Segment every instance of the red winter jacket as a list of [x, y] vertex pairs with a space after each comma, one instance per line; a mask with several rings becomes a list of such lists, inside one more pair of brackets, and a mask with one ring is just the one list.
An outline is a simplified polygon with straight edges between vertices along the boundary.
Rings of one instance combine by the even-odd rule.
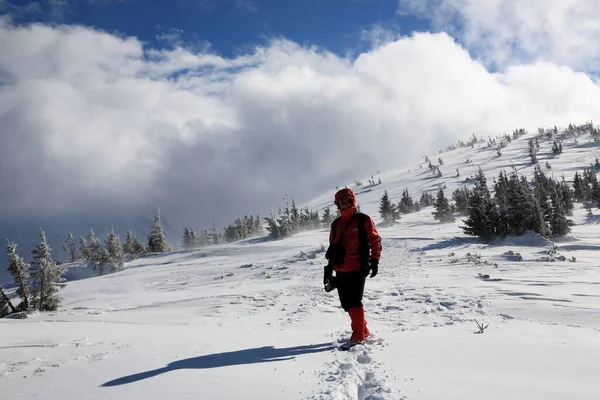
[[[334, 270], [340, 272], [360, 271], [359, 239], [358, 228], [358, 218], [351, 218], [356, 211], [356, 199], [352, 189], [344, 188], [336, 193], [334, 202], [337, 206], [339, 200], [343, 198], [351, 199], [352, 205], [349, 209], [341, 210], [342, 216], [334, 221], [331, 228], [329, 240], [330, 246], [336, 243], [340, 243], [345, 249], [345, 257], [342, 263], [334, 266]], [[381, 253], [381, 239], [377, 231], [373, 220], [368, 215], [365, 224], [367, 240], [370, 250], [370, 259], [379, 261]]]

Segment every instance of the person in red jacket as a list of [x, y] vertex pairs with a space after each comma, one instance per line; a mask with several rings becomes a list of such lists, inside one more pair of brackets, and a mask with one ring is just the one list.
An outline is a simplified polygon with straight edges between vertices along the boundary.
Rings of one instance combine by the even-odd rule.
[[[362, 343], [370, 335], [364, 315], [364, 309], [362, 301], [366, 277], [370, 274], [370, 278], [377, 276], [381, 250], [381, 239], [373, 221], [368, 215], [357, 212], [356, 199], [353, 191], [347, 187], [338, 191], [335, 195], [334, 202], [342, 215], [332, 222], [329, 239], [330, 245], [326, 254], [328, 262], [324, 272], [324, 284], [327, 291], [337, 288], [341, 306], [349, 314], [351, 321], [352, 335], [350, 339], [351, 344]], [[333, 271], [337, 273], [333, 277]]]

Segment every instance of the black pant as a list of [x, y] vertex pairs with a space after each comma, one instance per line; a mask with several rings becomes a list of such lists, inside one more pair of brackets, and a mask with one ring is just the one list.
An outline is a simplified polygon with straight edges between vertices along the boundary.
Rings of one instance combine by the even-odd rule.
[[363, 307], [362, 300], [364, 291], [366, 275], [360, 271], [352, 271], [350, 272], [336, 272], [336, 280], [338, 293], [342, 308], [347, 312], [352, 308], [359, 307]]

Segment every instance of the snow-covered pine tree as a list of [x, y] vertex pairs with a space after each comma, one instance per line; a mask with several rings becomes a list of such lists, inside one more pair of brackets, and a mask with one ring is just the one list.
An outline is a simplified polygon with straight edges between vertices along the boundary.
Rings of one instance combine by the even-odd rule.
[[108, 264], [110, 264], [111, 272], [114, 272], [123, 269], [124, 265], [124, 256], [123, 247], [120, 238], [114, 231], [112, 227], [108, 235], [105, 243], [106, 247], [107, 258]]
[[3, 287], [0, 284], [0, 318], [3, 318], [9, 314], [17, 312], [16, 308], [14, 306], [4, 291]]
[[153, 225], [150, 231], [147, 236], [148, 245], [147, 246], [147, 251], [151, 253], [161, 253], [170, 251], [171, 249], [166, 239], [161, 222], [160, 209], [158, 209], [155, 215]]
[[81, 257], [81, 258], [86, 260], [90, 259], [90, 254], [88, 246], [86, 239], [82, 236], [80, 236], [79, 239], [79, 253]]
[[478, 174], [475, 178], [475, 186], [471, 193], [469, 201], [468, 216], [467, 220], [462, 221], [466, 224], [462, 228], [465, 234], [478, 237], [488, 242], [495, 238], [495, 229], [496, 209], [487, 186], [487, 180], [481, 168], [479, 168]]
[[100, 240], [96, 237], [94, 232], [91, 227], [86, 241], [88, 249], [88, 259], [94, 263], [93, 269], [95, 270], [99, 267], [101, 275], [104, 271], [104, 265], [107, 263], [108, 255], [105, 249]]
[[267, 224], [266, 228], [272, 238], [276, 240], [282, 238], [282, 233], [277, 219], [274, 215], [272, 211], [271, 210], [269, 218], [268, 216], [264, 218]]
[[433, 195], [431, 193], [427, 192], [422, 192], [422, 194], [420, 198], [419, 203], [422, 208], [425, 207], [432, 205], [434, 201], [435, 200]]
[[192, 227], [189, 228], [190, 244], [191, 248], [194, 249], [198, 247], [198, 238], [195, 231]]
[[321, 218], [321, 223], [327, 227], [330, 226], [334, 219], [331, 213], [331, 211], [330, 207], [328, 207], [323, 210], [322, 220]]
[[551, 187], [549, 191], [552, 211], [549, 223], [551, 231], [553, 236], [558, 235], [563, 236], [567, 234], [571, 231], [571, 226], [573, 225], [573, 221], [567, 219], [558, 193], [555, 187]]
[[561, 152], [562, 154], [562, 145], [556, 142], [554, 139], [552, 147], [552, 151], [553, 155], [559, 155]]
[[259, 234], [261, 234], [263, 230], [263, 224], [262, 226], [260, 215], [256, 215], [256, 216], [254, 219], [254, 223], [253, 232], [258, 235]]
[[294, 199], [292, 197], [292, 202], [291, 207], [289, 210], [290, 232], [290, 234], [293, 234], [298, 233], [301, 224], [300, 215], [299, 211], [297, 207]]
[[386, 189], [380, 200], [380, 204], [379, 211], [381, 218], [383, 219], [382, 226], [391, 226], [395, 224], [400, 218], [400, 216], [397, 210], [395, 205], [390, 201], [389, 196]]
[[123, 251], [124, 255], [128, 255], [135, 258], [137, 255], [141, 254], [145, 252], [143, 245], [139, 241], [134, 233], [130, 230], [127, 235], [126, 241], [123, 246]]
[[300, 230], [305, 230], [310, 229], [310, 222], [311, 224], [310, 215], [310, 211], [308, 207], [306, 207], [300, 210], [299, 221], [299, 226]]
[[25, 263], [23, 259], [17, 254], [16, 249], [17, 245], [11, 242], [7, 242], [6, 250], [9, 262], [9, 266], [8, 270], [12, 276], [17, 286], [16, 292], [21, 300], [19, 307], [20, 312], [29, 310], [30, 306], [29, 268], [29, 265]]
[[410, 213], [414, 211], [414, 202], [410, 194], [409, 193], [407, 188], [405, 188], [402, 195], [400, 202], [398, 204], [398, 212], [403, 213], [401, 214], [406, 214]]
[[463, 186], [456, 189], [452, 194], [452, 198], [455, 203], [455, 209], [459, 214], [466, 215], [468, 212], [468, 204], [470, 192], [465, 186]]
[[584, 193], [583, 184], [580, 176], [576, 170], [576, 172], [573, 181], [573, 197], [576, 202], [580, 202], [584, 201]]
[[509, 183], [508, 178], [505, 172], [501, 171], [498, 177], [494, 182], [494, 200], [496, 205], [497, 211], [495, 226], [497, 236], [504, 237], [510, 233], [510, 216], [509, 205]]
[[570, 216], [574, 208], [573, 199], [573, 192], [569, 186], [566, 182], [564, 176], [562, 176], [561, 182], [556, 184], [557, 189], [563, 208], [565, 212], [565, 215]]
[[245, 227], [243, 222], [241, 218], [239, 217], [235, 219], [234, 225], [234, 229], [236, 233], [237, 239], [234, 240], [239, 240], [245, 238], [246, 236]]
[[220, 236], [216, 227], [216, 225], [214, 221], [213, 222], [210, 234], [210, 244], [213, 245], [218, 245], [220, 242]]
[[536, 164], [537, 163], [536, 152], [537, 152], [536, 147], [533, 140], [529, 140], [528, 144], [529, 148], [528, 153], [529, 151], [529, 156], [532, 164]]
[[64, 251], [68, 254], [69, 258], [69, 262], [74, 262], [78, 260], [79, 256], [77, 252], [75, 241], [73, 236], [72, 233], [69, 233], [67, 238], [62, 247]]
[[62, 265], [58, 265], [51, 256], [51, 249], [47, 243], [45, 231], [40, 230], [40, 237], [41, 241], [32, 252], [34, 256], [31, 265], [31, 275], [33, 279], [33, 285], [32, 290], [33, 296], [33, 300], [39, 311], [55, 311], [60, 304], [60, 298], [58, 294], [60, 288], [64, 287], [64, 280], [61, 276], [67, 271]]
[[182, 245], [183, 249], [187, 249], [186, 250], [191, 248], [191, 242], [190, 231], [188, 227], [187, 226], [185, 227], [184, 228], [183, 240]]
[[436, 211], [432, 213], [435, 219], [443, 223], [448, 222], [452, 222], [455, 220], [453, 216], [453, 208], [450, 204], [448, 200], [445, 196], [444, 191], [440, 188], [437, 194], [437, 197], [434, 206]]

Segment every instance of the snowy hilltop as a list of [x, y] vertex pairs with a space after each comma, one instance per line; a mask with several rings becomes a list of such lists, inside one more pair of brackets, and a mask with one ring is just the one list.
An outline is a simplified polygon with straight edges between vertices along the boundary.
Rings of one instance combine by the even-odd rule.
[[[360, 210], [374, 218], [383, 242], [379, 274], [366, 282], [364, 304], [372, 335], [365, 344], [341, 353], [336, 346], [350, 335], [349, 319], [340, 307], [336, 291], [325, 292], [321, 280], [330, 230], [327, 223], [310, 222], [311, 212], [328, 221], [336, 211], [332, 204], [335, 188], [298, 208], [308, 218], [305, 229], [287, 219], [286, 208], [265, 220], [267, 229], [243, 239], [212, 245], [192, 245], [189, 228], [184, 239], [165, 237], [180, 250], [158, 244], [154, 250], [111, 261], [101, 275], [92, 259], [62, 265], [70, 278], [58, 293], [61, 305], [0, 318], [0, 399], [250, 399], [371, 399], [529, 399], [598, 399], [600, 316], [600, 256], [597, 163], [600, 152], [597, 130], [591, 123], [564, 129], [542, 128], [537, 132], [518, 131], [497, 137], [460, 142], [423, 157], [422, 162], [340, 183], [354, 189]], [[6, 290], [6, 296], [19, 306], [18, 284]]]

